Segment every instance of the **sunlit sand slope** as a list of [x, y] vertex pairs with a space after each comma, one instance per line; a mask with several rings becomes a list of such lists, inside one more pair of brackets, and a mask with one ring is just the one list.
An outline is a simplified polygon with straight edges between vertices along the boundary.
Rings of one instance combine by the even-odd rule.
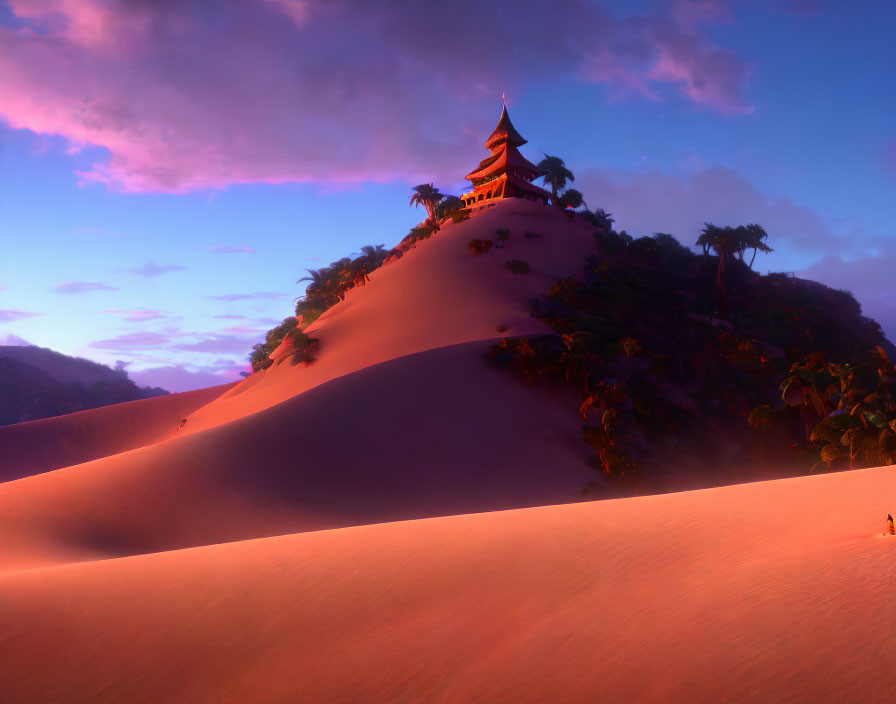
[[514, 374], [498, 372], [487, 355], [491, 342], [477, 342], [411, 355], [342, 377], [269, 409], [210, 430], [0, 486], [0, 565], [21, 565], [125, 555], [346, 525], [578, 500], [582, 487], [595, 473], [585, 465], [589, 450], [579, 437], [581, 426], [573, 400], [529, 387]]
[[[309, 334], [320, 340], [319, 360], [309, 367], [293, 367], [287, 360], [247, 379], [190, 417], [184, 431], [191, 433], [262, 410], [322, 383], [372, 365], [422, 351], [499, 336], [498, 326], [506, 327], [506, 336], [552, 332], [544, 323], [530, 316], [530, 299], [544, 294], [559, 277], [574, 275], [583, 267], [586, 256], [594, 251], [593, 227], [578, 218], [571, 222], [559, 209], [510, 198], [498, 202], [493, 209], [458, 224], [448, 223], [430, 239], [420, 242], [402, 258], [373, 272], [367, 285], [350, 290], [345, 300], [333, 307], [309, 328]], [[505, 247], [476, 256], [467, 249], [471, 238], [493, 239], [497, 229], [503, 227], [512, 233]], [[510, 274], [503, 266], [509, 259], [527, 260], [533, 272], [522, 276]], [[527, 231], [542, 235], [544, 239], [526, 239]]]
[[6, 574], [0, 577], [0, 688], [5, 702], [194, 701], [237, 702], [459, 702], [463, 701], [542, 702], [889, 701], [896, 693], [896, 656], [891, 642], [895, 618], [896, 539], [880, 536], [884, 517], [896, 507], [896, 473], [890, 468], [736, 486], [686, 493], [358, 527]]

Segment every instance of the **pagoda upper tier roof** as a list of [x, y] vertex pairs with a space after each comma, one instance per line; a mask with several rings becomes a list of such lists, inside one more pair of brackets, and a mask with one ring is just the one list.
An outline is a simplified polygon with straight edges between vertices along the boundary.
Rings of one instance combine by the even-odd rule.
[[510, 170], [514, 172], [530, 176], [534, 178], [540, 175], [539, 169], [525, 158], [516, 147], [508, 143], [499, 147], [500, 151], [485, 160], [472, 172], [465, 177], [469, 180], [478, 180], [492, 175]]
[[492, 134], [488, 139], [485, 145], [487, 149], [492, 149], [503, 141], [505, 141], [511, 145], [517, 147], [522, 146], [528, 142], [520, 135], [511, 122], [505, 104], [499, 122]]

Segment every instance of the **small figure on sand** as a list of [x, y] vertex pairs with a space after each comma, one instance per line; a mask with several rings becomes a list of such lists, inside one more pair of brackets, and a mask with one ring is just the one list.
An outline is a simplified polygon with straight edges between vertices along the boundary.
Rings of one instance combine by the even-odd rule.
[[887, 527], [886, 531], [884, 535], [896, 535], [896, 528], [894, 528], [894, 520], [892, 515], [888, 514], [887, 519]]
[[182, 429], [185, 425], [187, 423], [187, 419], [185, 418], [181, 420], [178, 426], [178, 430]]

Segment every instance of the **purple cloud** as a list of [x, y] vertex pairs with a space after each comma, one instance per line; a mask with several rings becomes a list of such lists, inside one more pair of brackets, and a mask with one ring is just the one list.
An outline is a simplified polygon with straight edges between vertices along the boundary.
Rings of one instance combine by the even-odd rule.
[[158, 265], [152, 259], [140, 267], [135, 269], [127, 270], [131, 273], [145, 277], [153, 277], [168, 273], [175, 271], [182, 271], [186, 268], [178, 265]]
[[115, 291], [120, 289], [111, 287], [101, 282], [67, 282], [56, 286], [56, 292], [66, 294], [77, 294], [95, 291]]
[[0, 322], [10, 322], [36, 316], [43, 315], [40, 313], [12, 309], [0, 309]]
[[203, 335], [201, 339], [195, 342], [185, 343], [179, 343], [173, 346], [174, 350], [214, 354], [230, 354], [240, 356], [247, 356], [251, 350], [253, 344], [261, 341], [262, 332], [254, 331], [249, 335], [239, 335], [218, 334], [214, 333]]
[[576, 176], [576, 185], [583, 192], [591, 207], [601, 207], [614, 215], [617, 227], [638, 235], [665, 232], [675, 234], [684, 244], [693, 245], [706, 221], [722, 224], [759, 223], [768, 231], [774, 248], [780, 242], [803, 252], [826, 253], [833, 247], [843, 246], [820, 216], [809, 208], [794, 203], [789, 197], [768, 195], [758, 190], [751, 182], [734, 171], [718, 165], [690, 174], [672, 174], [655, 171], [643, 172], [629, 172], [617, 170], [587, 170]]
[[[699, 106], [726, 115], [752, 110], [742, 93], [750, 67], [737, 53], [715, 43], [699, 26], [714, 16], [699, 7], [662, 14], [654, 10], [621, 18], [588, 0], [560, 0], [550, 6], [513, 0], [456, 0], [448, 12], [440, 3], [372, 3], [365, 0], [231, 0], [224, 8], [216, 3], [109, 0], [7, 0], [18, 27], [0, 27], [0, 73], [5, 80], [0, 114], [11, 126], [66, 138], [75, 149], [90, 144], [105, 148], [110, 156], [80, 175], [118, 190], [180, 192], [252, 182], [314, 182], [323, 184], [449, 179], [462, 172], [481, 150], [480, 137], [493, 127], [495, 98], [504, 90], [518, 95], [523, 85], [552, 83], [559, 74], [586, 84], [606, 83], [618, 93], [658, 100], [675, 93]], [[174, 56], [192, 56], [171, 69]]]
[[862, 305], [863, 313], [879, 322], [890, 340], [896, 340], [896, 278], [892, 275], [896, 268], [896, 245], [891, 241], [886, 243], [872, 256], [862, 257], [850, 260], [845, 260], [836, 254], [831, 254], [797, 274], [801, 277], [820, 281], [832, 287], [851, 291]]
[[107, 313], [122, 315], [124, 320], [134, 322], [142, 322], [154, 320], [167, 319], [172, 317], [170, 314], [155, 310], [149, 309], [112, 309], [104, 311]]
[[256, 250], [247, 246], [237, 246], [219, 245], [209, 247], [209, 250], [221, 253], [255, 253]]
[[216, 315], [212, 317], [216, 319], [237, 320], [244, 320], [248, 317], [243, 315], [230, 314], [225, 315]]
[[288, 295], [284, 293], [270, 292], [258, 292], [260, 293], [240, 294], [230, 294], [210, 296], [206, 296], [207, 299], [234, 302], [232, 301], [251, 300], [274, 300]]
[[113, 338], [93, 342], [88, 346], [98, 349], [114, 351], [127, 351], [142, 350], [146, 348], [151, 348], [164, 347], [169, 345], [171, 341], [171, 336], [159, 333], [146, 331], [148, 332], [137, 332], [124, 334]]

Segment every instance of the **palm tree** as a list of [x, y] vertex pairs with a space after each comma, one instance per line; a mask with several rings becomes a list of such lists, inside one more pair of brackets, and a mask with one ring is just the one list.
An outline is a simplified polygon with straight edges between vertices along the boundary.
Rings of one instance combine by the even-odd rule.
[[438, 231], [437, 212], [437, 206], [446, 198], [432, 183], [415, 186], [413, 189], [413, 193], [410, 198], [410, 205], [415, 207], [422, 205], [425, 209], [428, 215], [427, 221], [431, 224], [434, 230]]
[[753, 254], [749, 266], [751, 270], [754, 262], [757, 251], [761, 251], [766, 254], [774, 251], [763, 242], [768, 236], [764, 228], [757, 224], [750, 224], [742, 228], [743, 232], [741, 237], [742, 243], [744, 249], [753, 249]]
[[315, 269], [305, 269], [311, 275], [301, 278], [295, 283], [297, 283], [307, 280], [312, 281], [305, 290], [309, 292], [313, 292], [322, 288], [325, 284], [330, 273], [331, 273], [329, 268]]
[[730, 227], [720, 227], [705, 222], [705, 226], [696, 244], [703, 247], [705, 254], [711, 248], [719, 257], [715, 295], [716, 302], [715, 307], [721, 311], [725, 308], [726, 297], [725, 292], [725, 264], [727, 257], [735, 253], [741, 249], [741, 239], [735, 229]]
[[546, 185], [550, 185], [552, 190], [552, 202], [556, 204], [558, 201], [558, 191], [566, 187], [567, 181], [571, 182], [575, 180], [573, 173], [566, 167], [564, 162], [561, 158], [545, 154], [545, 158], [536, 166], [542, 174], [541, 177]]

